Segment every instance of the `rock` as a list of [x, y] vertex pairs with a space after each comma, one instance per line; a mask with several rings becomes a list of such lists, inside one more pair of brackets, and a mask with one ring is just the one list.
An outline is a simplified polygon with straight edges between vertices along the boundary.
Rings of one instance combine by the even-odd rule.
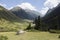
[[22, 30], [18, 30], [20, 31], [17, 31], [16, 35], [22, 34], [26, 32], [27, 31]]

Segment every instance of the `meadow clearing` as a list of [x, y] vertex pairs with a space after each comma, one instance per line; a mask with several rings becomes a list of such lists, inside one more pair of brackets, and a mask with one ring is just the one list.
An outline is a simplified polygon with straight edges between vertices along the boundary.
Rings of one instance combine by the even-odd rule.
[[16, 32], [0, 32], [0, 35], [3, 35], [8, 37], [8, 40], [60, 40], [60, 38], [57, 37], [60, 35], [60, 34], [53, 33], [45, 32], [27, 32], [23, 34], [17, 35], [16, 36]]

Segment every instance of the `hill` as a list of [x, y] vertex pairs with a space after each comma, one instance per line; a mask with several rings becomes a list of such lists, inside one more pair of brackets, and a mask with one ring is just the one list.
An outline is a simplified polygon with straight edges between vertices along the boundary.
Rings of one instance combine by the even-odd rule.
[[15, 15], [11, 12], [4, 8], [5, 7], [0, 6], [0, 31], [11, 31], [15, 30], [20, 29], [20, 26], [22, 26], [24, 21]]
[[17, 16], [23, 19], [34, 20], [35, 18], [36, 17], [40, 15], [40, 13], [36, 11], [28, 9], [23, 9], [20, 7], [17, 6], [13, 8], [10, 10], [12, 12]]
[[60, 30], [60, 5], [59, 3], [56, 7], [50, 10], [48, 10], [48, 11], [44, 17], [43, 20], [48, 26], [49, 30], [50, 29]]

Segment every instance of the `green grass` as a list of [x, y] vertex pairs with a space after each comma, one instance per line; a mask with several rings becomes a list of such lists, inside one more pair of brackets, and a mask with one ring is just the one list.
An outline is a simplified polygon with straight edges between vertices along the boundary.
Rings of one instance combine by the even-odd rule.
[[13, 22], [5, 21], [4, 19], [4, 23], [2, 20], [0, 24], [0, 30], [2, 28], [7, 31], [8, 30], [14, 30], [17, 29], [15, 30], [25, 29], [28, 25], [28, 23], [23, 23]]
[[5, 7], [0, 6], [0, 31], [3, 30], [7, 30], [10, 29], [8, 30], [15, 29], [16, 29], [17, 26], [19, 28], [21, 26], [21, 22], [23, 22], [22, 19], [19, 18], [11, 12], [4, 8]]
[[28, 20], [22, 19], [18, 17], [14, 14], [8, 10], [1, 6], [0, 7], [0, 31], [9, 31], [7, 30], [12, 31], [16, 30], [15, 31], [17, 30], [24, 29], [29, 25], [27, 24], [32, 21]]
[[3, 35], [8, 37], [8, 40], [60, 40], [58, 37], [58, 35], [60, 35], [60, 34], [56, 34], [51, 33], [47, 32], [27, 32], [23, 34], [17, 35], [16, 36], [16, 32], [0, 32], [0, 35]]

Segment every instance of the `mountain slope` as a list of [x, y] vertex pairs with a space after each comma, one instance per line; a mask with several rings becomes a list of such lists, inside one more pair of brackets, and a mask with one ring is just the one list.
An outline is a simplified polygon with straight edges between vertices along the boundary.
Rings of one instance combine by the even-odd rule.
[[21, 24], [23, 21], [23, 20], [19, 18], [11, 12], [4, 8], [5, 7], [0, 6], [0, 32], [1, 30], [8, 31], [12, 31], [17, 29], [18, 28], [19, 29], [21, 25]]
[[36, 14], [41, 14], [39, 12], [27, 9], [25, 9], [25, 10], [20, 7], [19, 8], [18, 6], [13, 8], [9, 11], [12, 11], [14, 14], [23, 19], [27, 19], [32, 20], [39, 15]]
[[45, 20], [46, 19], [52, 18], [53, 17], [60, 16], [60, 4], [58, 4], [55, 8], [51, 9], [50, 8], [46, 14], [43, 19]]
[[51, 29], [60, 30], [60, 4], [54, 8], [50, 10], [50, 13], [49, 10], [45, 16], [44, 16], [43, 20], [45, 23], [46, 25], [47, 23], [48, 29]]
[[18, 21], [22, 19], [20, 19], [11, 12], [1, 6], [0, 7], [0, 20], [2, 18], [6, 20], [13, 21]]

